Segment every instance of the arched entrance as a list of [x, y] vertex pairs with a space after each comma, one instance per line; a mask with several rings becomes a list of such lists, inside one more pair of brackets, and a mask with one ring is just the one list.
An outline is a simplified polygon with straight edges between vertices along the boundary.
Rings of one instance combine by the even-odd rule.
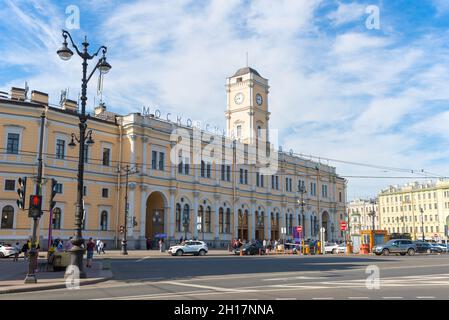
[[322, 214], [322, 226], [325, 230], [325, 241], [330, 241], [328, 240], [332, 238], [332, 234], [331, 236], [330, 231], [329, 224], [330, 226], [329, 217], [329, 213], [326, 211], [325, 210]]
[[265, 238], [265, 228], [264, 230], [265, 225], [264, 216], [264, 212], [255, 211], [255, 219], [256, 225], [255, 234], [256, 240], [258, 240], [263, 241]]
[[238, 238], [242, 240], [248, 240], [248, 210], [239, 209], [238, 212]]
[[280, 223], [279, 218], [279, 212], [276, 213], [272, 212], [271, 213], [271, 240], [278, 240], [280, 239], [279, 234], [279, 229]]
[[145, 237], [151, 239], [153, 243], [153, 248], [157, 248], [157, 243], [160, 237], [164, 235], [167, 237], [165, 230], [165, 211], [166, 203], [164, 195], [160, 192], [154, 192], [150, 194], [147, 200], [146, 207], [146, 216]]

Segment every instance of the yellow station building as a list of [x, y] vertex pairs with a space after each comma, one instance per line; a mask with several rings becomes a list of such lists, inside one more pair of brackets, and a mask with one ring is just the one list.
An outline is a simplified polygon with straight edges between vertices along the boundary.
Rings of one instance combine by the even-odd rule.
[[[292, 153], [275, 150], [270, 141], [272, 131], [269, 126], [268, 96], [269, 92], [268, 80], [264, 78], [254, 69], [246, 67], [238, 70], [226, 83], [227, 97], [225, 114], [227, 127], [227, 135], [217, 135], [195, 129], [190, 123], [184, 124], [159, 114], [134, 113], [121, 115], [108, 111], [103, 103], [98, 106], [88, 119], [88, 130], [92, 130], [93, 144], [88, 145], [85, 156], [84, 193], [85, 216], [83, 236], [105, 241], [115, 248], [122, 237], [119, 230], [125, 223], [125, 167], [134, 168], [139, 172], [129, 175], [127, 232], [129, 248], [144, 248], [146, 238], [154, 239], [162, 233], [171, 242], [183, 237], [203, 239], [211, 246], [226, 247], [233, 238], [252, 240], [292, 238], [294, 227], [302, 224], [305, 239], [317, 239], [321, 227], [325, 227], [327, 240], [343, 239], [338, 223], [346, 217], [346, 181], [338, 176], [334, 167], [299, 157]], [[28, 239], [32, 232], [32, 220], [26, 211], [17, 208], [17, 178], [27, 177], [26, 203], [30, 195], [34, 193], [39, 145], [41, 113], [45, 113], [43, 156], [43, 197], [44, 209], [48, 210], [52, 177], [58, 182], [52, 221], [47, 210], [40, 220], [38, 231], [41, 242], [45, 248], [51, 224], [53, 238], [67, 239], [73, 235], [77, 188], [78, 147], [70, 147], [71, 134], [79, 132], [77, 102], [64, 98], [58, 106], [51, 105], [47, 94], [33, 90], [29, 99], [24, 89], [12, 88], [10, 92], [0, 94], [0, 208], [1, 212], [0, 241], [11, 243]], [[260, 158], [270, 159], [269, 164]]]

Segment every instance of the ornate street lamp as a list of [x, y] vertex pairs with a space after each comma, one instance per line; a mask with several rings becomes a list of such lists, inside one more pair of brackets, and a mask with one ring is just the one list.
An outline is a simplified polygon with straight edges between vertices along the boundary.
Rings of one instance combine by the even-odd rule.
[[[84, 240], [82, 237], [82, 222], [84, 209], [83, 200], [83, 186], [85, 144], [93, 142], [90, 130], [86, 136], [87, 122], [88, 117], [86, 114], [87, 88], [87, 84], [97, 69], [100, 71], [100, 74], [105, 74], [111, 69], [111, 65], [106, 60], [107, 47], [102, 46], [92, 55], [88, 53], [88, 48], [89, 44], [86, 37], [82, 44], [83, 48], [81, 52], [74, 42], [69, 32], [63, 30], [62, 35], [64, 39], [62, 47], [57, 52], [58, 56], [65, 61], [70, 59], [74, 53], [68, 46], [67, 38], [69, 38], [72, 46], [78, 55], [83, 60], [82, 66], [81, 105], [81, 113], [79, 113], [79, 138], [72, 134], [72, 142], [68, 145], [75, 147], [75, 139], [79, 144], [78, 174], [77, 195], [77, 201], [75, 219], [76, 233], [71, 241], [73, 245], [70, 250], [71, 256], [71, 267], [67, 268], [66, 276], [70, 276], [75, 268], [73, 267], [78, 267], [80, 279], [86, 277], [83, 266]], [[88, 77], [87, 74], [88, 61], [96, 57], [102, 50], [102, 56], [98, 61]]]

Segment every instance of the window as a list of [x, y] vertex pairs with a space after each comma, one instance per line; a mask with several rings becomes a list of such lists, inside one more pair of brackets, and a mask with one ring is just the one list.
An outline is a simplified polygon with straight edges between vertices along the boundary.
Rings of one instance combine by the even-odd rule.
[[190, 232], [190, 208], [188, 204], [186, 204], [184, 205], [183, 214], [183, 230], [186, 232]]
[[[342, 192], [339, 192], [339, 202], [342, 202]], [[385, 213], [385, 208], [383, 208], [384, 210]]]
[[275, 189], [275, 178], [273, 174], [271, 177], [271, 188], [274, 189]]
[[53, 211], [52, 224], [52, 228], [56, 230], [57, 228], [57, 230], [61, 229], [61, 209], [59, 208], [54, 208]]
[[102, 197], [104, 198], [108, 198], [109, 194], [108, 195], [109, 189], [107, 188], [102, 188]]
[[226, 218], [225, 233], [231, 233], [231, 229], [230, 225], [231, 221], [231, 212], [230, 208], [227, 208], [226, 213]]
[[248, 184], [248, 170], [245, 170], [245, 184]]
[[223, 180], [224, 182], [225, 178], [225, 166], [223, 163], [221, 166], [221, 180]]
[[205, 226], [205, 232], [211, 232], [211, 209], [209, 205], [206, 209]]
[[201, 161], [200, 171], [201, 177], [203, 177], [204, 179], [205, 175], [205, 162], [203, 161]]
[[14, 209], [12, 206], [8, 205], [2, 209], [1, 224], [1, 229], [11, 229], [13, 228], [14, 216]]
[[5, 185], [4, 190], [7, 191], [14, 191], [15, 189], [15, 180], [10, 180], [6, 179], [5, 181]]
[[219, 233], [224, 233], [224, 227], [225, 225], [224, 221], [225, 215], [224, 217], [224, 212], [223, 208], [219, 208]]
[[226, 178], [228, 179], [225, 179], [229, 182], [231, 179], [231, 166], [229, 165], [227, 166], [226, 167], [226, 176], [227, 174]]
[[261, 138], [259, 137], [261, 137], [261, 132], [262, 130], [260, 125], [258, 126], [257, 127], [257, 137]]
[[256, 186], [259, 187], [260, 185], [260, 173], [258, 172], [256, 172]]
[[177, 202], [176, 209], [176, 229], [178, 232], [182, 231], [181, 220], [181, 205], [178, 203]]
[[20, 135], [16, 133], [8, 133], [7, 146], [7, 153], [10, 154], [18, 154], [19, 152], [19, 143]]
[[327, 198], [328, 196], [328, 186], [326, 185], [322, 185], [322, 197]]
[[182, 156], [181, 153], [178, 157], [178, 173], [181, 174], [183, 173], [183, 165]]
[[64, 159], [65, 157], [65, 140], [59, 139], [57, 139], [56, 146], [56, 158], [59, 159]]
[[87, 196], [87, 186], [83, 186], [83, 196]]
[[189, 175], [189, 166], [190, 160], [189, 158], [185, 158], [185, 163], [184, 168], [185, 172], [184, 173], [185, 175]]
[[243, 126], [239, 125], [237, 127], [237, 137], [240, 138], [241, 136], [242, 131], [242, 127]]
[[163, 171], [164, 169], [165, 157], [165, 153], [163, 152], [159, 152], [159, 170]]
[[102, 211], [101, 214], [100, 223], [100, 227], [101, 231], [106, 231], [108, 227], [108, 212], [106, 211]]
[[261, 174], [260, 177], [260, 185], [263, 189], [264, 185], [264, 175]]
[[56, 193], [61, 194], [63, 193], [63, 184], [61, 183], [57, 183], [55, 187], [55, 189]]
[[276, 186], [275, 185], [276, 190], [279, 190], [279, 176], [275, 176]]
[[157, 169], [157, 151], [152, 151], [152, 169], [155, 169], [153, 170]]
[[207, 163], [206, 168], [206, 172], [207, 178], [211, 178], [211, 163]]
[[244, 173], [243, 169], [240, 169], [240, 174], [239, 179], [240, 177], [240, 184], [243, 184], [243, 171]]
[[104, 148], [103, 151], [103, 157], [102, 161], [104, 166], [110, 166], [110, 149], [108, 148]]
[[242, 79], [244, 78], [240, 77], [238, 78], [237, 78], [236, 82], [238, 83], [242, 82]]

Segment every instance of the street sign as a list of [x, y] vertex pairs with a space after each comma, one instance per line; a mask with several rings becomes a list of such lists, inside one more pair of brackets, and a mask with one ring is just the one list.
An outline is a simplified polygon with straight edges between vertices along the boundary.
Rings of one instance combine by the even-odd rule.
[[345, 221], [341, 221], [340, 224], [341, 231], [346, 231], [347, 227], [347, 223]]
[[303, 233], [302, 232], [302, 226], [297, 226], [296, 229], [299, 234]]

